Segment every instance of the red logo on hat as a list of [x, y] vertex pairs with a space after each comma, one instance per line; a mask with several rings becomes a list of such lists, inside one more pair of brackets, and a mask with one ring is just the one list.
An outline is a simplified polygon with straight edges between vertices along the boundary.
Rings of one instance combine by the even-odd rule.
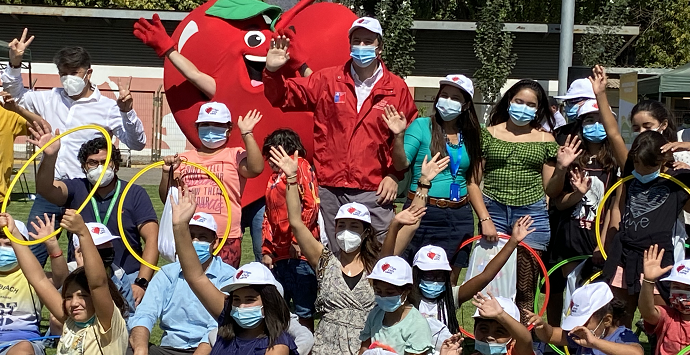
[[352, 207], [350, 207], [347, 211], [351, 214], [353, 214], [356, 210], [356, 208]]
[[460, 78], [456, 76], [457, 77], [453, 77], [452, 80], [453, 81], [458, 81]]
[[365, 22], [367, 20], [363, 19], [359, 19], [361, 20], [357, 21], [357, 23], [361, 23], [360, 24]]
[[435, 260], [435, 257], [438, 255], [432, 252], [429, 252], [427, 255], [430, 259]]
[[236, 278], [238, 278], [243, 274], [243, 270], [241, 270], [236, 274]]
[[100, 234], [100, 228], [98, 227], [94, 227], [92, 230], [92, 232], [96, 234]]
[[385, 264], [381, 266], [383, 267], [381, 267], [383, 271], [384, 271], [388, 270], [391, 266], [391, 265], [387, 263]]
[[207, 114], [211, 114], [212, 110], [213, 112], [213, 107], [209, 106], [205, 111]]
[[195, 220], [199, 220], [201, 217], [201, 215], [194, 215], [193, 218]]
[[677, 267], [677, 272], [679, 272], [685, 268], [685, 266], [683, 265], [681, 265]]
[[599, 108], [597, 103], [594, 103], [593, 107], [597, 109]]

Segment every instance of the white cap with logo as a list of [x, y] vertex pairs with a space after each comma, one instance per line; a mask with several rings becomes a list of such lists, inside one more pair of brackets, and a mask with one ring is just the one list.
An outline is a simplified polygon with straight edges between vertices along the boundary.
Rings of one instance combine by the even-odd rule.
[[660, 280], [666, 282], [676, 282], [688, 285], [690, 285], [690, 260], [682, 260], [674, 265], [669, 276]]
[[570, 314], [561, 322], [561, 328], [566, 331], [569, 331], [576, 327], [585, 325], [594, 313], [612, 301], [614, 297], [610, 288], [605, 282], [596, 282], [579, 288], [573, 292], [570, 307]]
[[473, 83], [470, 79], [463, 75], [459, 74], [446, 75], [445, 79], [440, 80], [439, 85], [449, 85], [454, 86], [468, 93], [472, 98], [474, 95], [474, 88]]
[[264, 265], [258, 262], [251, 262], [239, 268], [229, 284], [222, 287], [220, 291], [229, 293], [235, 290], [246, 286], [255, 285], [272, 285], [276, 286], [277, 282], [271, 271]]
[[389, 256], [383, 258], [378, 261], [373, 269], [371, 274], [367, 276], [367, 279], [378, 280], [398, 286], [401, 286], [413, 283], [412, 269], [408, 263], [403, 259], [397, 256]]
[[26, 226], [23, 222], [16, 220], [15, 221], [15, 225], [21, 235], [23, 236], [25, 240], [29, 240], [29, 234], [28, 230]]
[[[504, 297], [496, 296], [492, 298], [495, 298], [506, 313], [514, 319], [520, 323], [520, 312], [518, 308], [514, 302], [510, 299]], [[473, 318], [483, 318], [479, 313], [479, 308], [474, 312]]]
[[[600, 110], [596, 99], [589, 99], [584, 102], [579, 109], [577, 114], [578, 118], [582, 116], [590, 113], [599, 112]], [[613, 112], [615, 117], [616, 116], [614, 112], [612, 110], [612, 114]]]
[[217, 234], [217, 225], [215, 220], [213, 216], [207, 213], [203, 212], [196, 212], [193, 216], [189, 223], [190, 226], [194, 225], [202, 227], [210, 230]]
[[222, 124], [231, 122], [231, 116], [230, 112], [228, 108], [225, 104], [217, 102], [207, 102], [201, 106], [198, 117], [196, 123], [210, 122], [213, 123], [220, 123]]
[[421, 248], [414, 256], [413, 265], [424, 271], [441, 270], [452, 271], [451, 267], [447, 258], [447, 255], [444, 249], [433, 245], [428, 245]]
[[[106, 243], [115, 239], [120, 239], [120, 236], [116, 236], [112, 235], [108, 228], [104, 225], [100, 223], [92, 222], [88, 222], [90, 223], [85, 223], [90, 232], [92, 238], [95, 245], [98, 246]], [[79, 240], [76, 234], [73, 234], [72, 240], [73, 242], [73, 246], [76, 248], [80, 246]]]
[[570, 85], [565, 95], [559, 96], [554, 96], [554, 98], [561, 100], [568, 100], [580, 98], [585, 99], [595, 99], [596, 97], [593, 90], [592, 85], [588, 78], [582, 78], [573, 81]]
[[383, 32], [382, 27], [380, 23], [377, 19], [369, 17], [361, 17], [353, 22], [349, 30], [348, 35], [351, 35], [354, 30], [358, 28], [363, 28], [368, 30], [381, 36], [383, 36]]
[[370, 213], [366, 206], [362, 204], [355, 202], [351, 202], [341, 206], [335, 218], [335, 220], [346, 218], [355, 219], [371, 224], [371, 218]]

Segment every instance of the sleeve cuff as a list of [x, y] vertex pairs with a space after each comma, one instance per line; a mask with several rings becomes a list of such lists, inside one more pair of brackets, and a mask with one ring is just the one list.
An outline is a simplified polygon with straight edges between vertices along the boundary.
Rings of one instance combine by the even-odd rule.
[[13, 77], [20, 77], [21, 75], [21, 67], [19, 68], [14, 68], [9, 65], [9, 62], [5, 70], [5, 72], [8, 76]]
[[127, 112], [119, 111], [121, 116], [131, 123], [133, 123], [137, 117], [136, 113], [135, 112], [133, 108], [132, 110], [131, 110]]
[[134, 317], [129, 320], [128, 324], [130, 329], [134, 329], [135, 327], [140, 326], [144, 327], [151, 331], [155, 324], [155, 322], [151, 322], [151, 320], [143, 317]]

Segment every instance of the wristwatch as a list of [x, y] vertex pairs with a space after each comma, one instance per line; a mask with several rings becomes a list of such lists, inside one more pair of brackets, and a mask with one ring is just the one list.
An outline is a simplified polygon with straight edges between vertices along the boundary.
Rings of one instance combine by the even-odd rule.
[[149, 282], [147, 279], [143, 278], [136, 278], [134, 282], [135, 285], [137, 285], [143, 289], [146, 290], [149, 284]]
[[430, 189], [432, 185], [431, 186], [431, 182], [430, 182], [427, 184], [425, 184], [418, 180], [417, 184], [419, 188], [420, 187], [423, 188]]

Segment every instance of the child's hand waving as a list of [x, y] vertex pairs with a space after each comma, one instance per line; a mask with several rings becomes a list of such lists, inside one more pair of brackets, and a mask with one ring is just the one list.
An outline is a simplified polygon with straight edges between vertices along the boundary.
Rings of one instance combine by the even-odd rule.
[[422, 207], [411, 205], [411, 206], [395, 215], [395, 222], [401, 225], [414, 225], [425, 215], [426, 211], [426, 207]]
[[297, 173], [298, 169], [298, 153], [299, 152], [295, 151], [292, 157], [284, 150], [282, 146], [279, 146], [278, 149], [271, 147], [269, 161], [275, 165], [280, 168], [287, 177], [295, 177]]
[[594, 347], [594, 343], [599, 339], [591, 330], [583, 326], [579, 326], [574, 328], [567, 334], [571, 337], [574, 342], [580, 346], [590, 348]]
[[670, 265], [664, 268], [661, 267], [661, 262], [665, 251], [664, 249], [658, 250], [658, 245], [654, 243], [648, 250], [644, 251], [643, 268], [644, 278], [649, 281], [655, 281], [671, 269], [674, 265]]
[[513, 227], [513, 231], [511, 237], [515, 241], [519, 243], [526, 238], [526, 236], [535, 231], [535, 228], [530, 229], [534, 221], [529, 214], [519, 218], [516, 222]]
[[483, 318], [494, 319], [504, 312], [502, 307], [492, 294], [491, 292], [488, 292], [488, 296], [485, 296], [480, 292], [475, 295], [473, 299], [472, 304], [477, 307], [479, 311], [479, 315]]
[[461, 345], [464, 340], [462, 333], [457, 333], [452, 336], [444, 341], [440, 351], [440, 355], [458, 355], [462, 353], [462, 349]]

